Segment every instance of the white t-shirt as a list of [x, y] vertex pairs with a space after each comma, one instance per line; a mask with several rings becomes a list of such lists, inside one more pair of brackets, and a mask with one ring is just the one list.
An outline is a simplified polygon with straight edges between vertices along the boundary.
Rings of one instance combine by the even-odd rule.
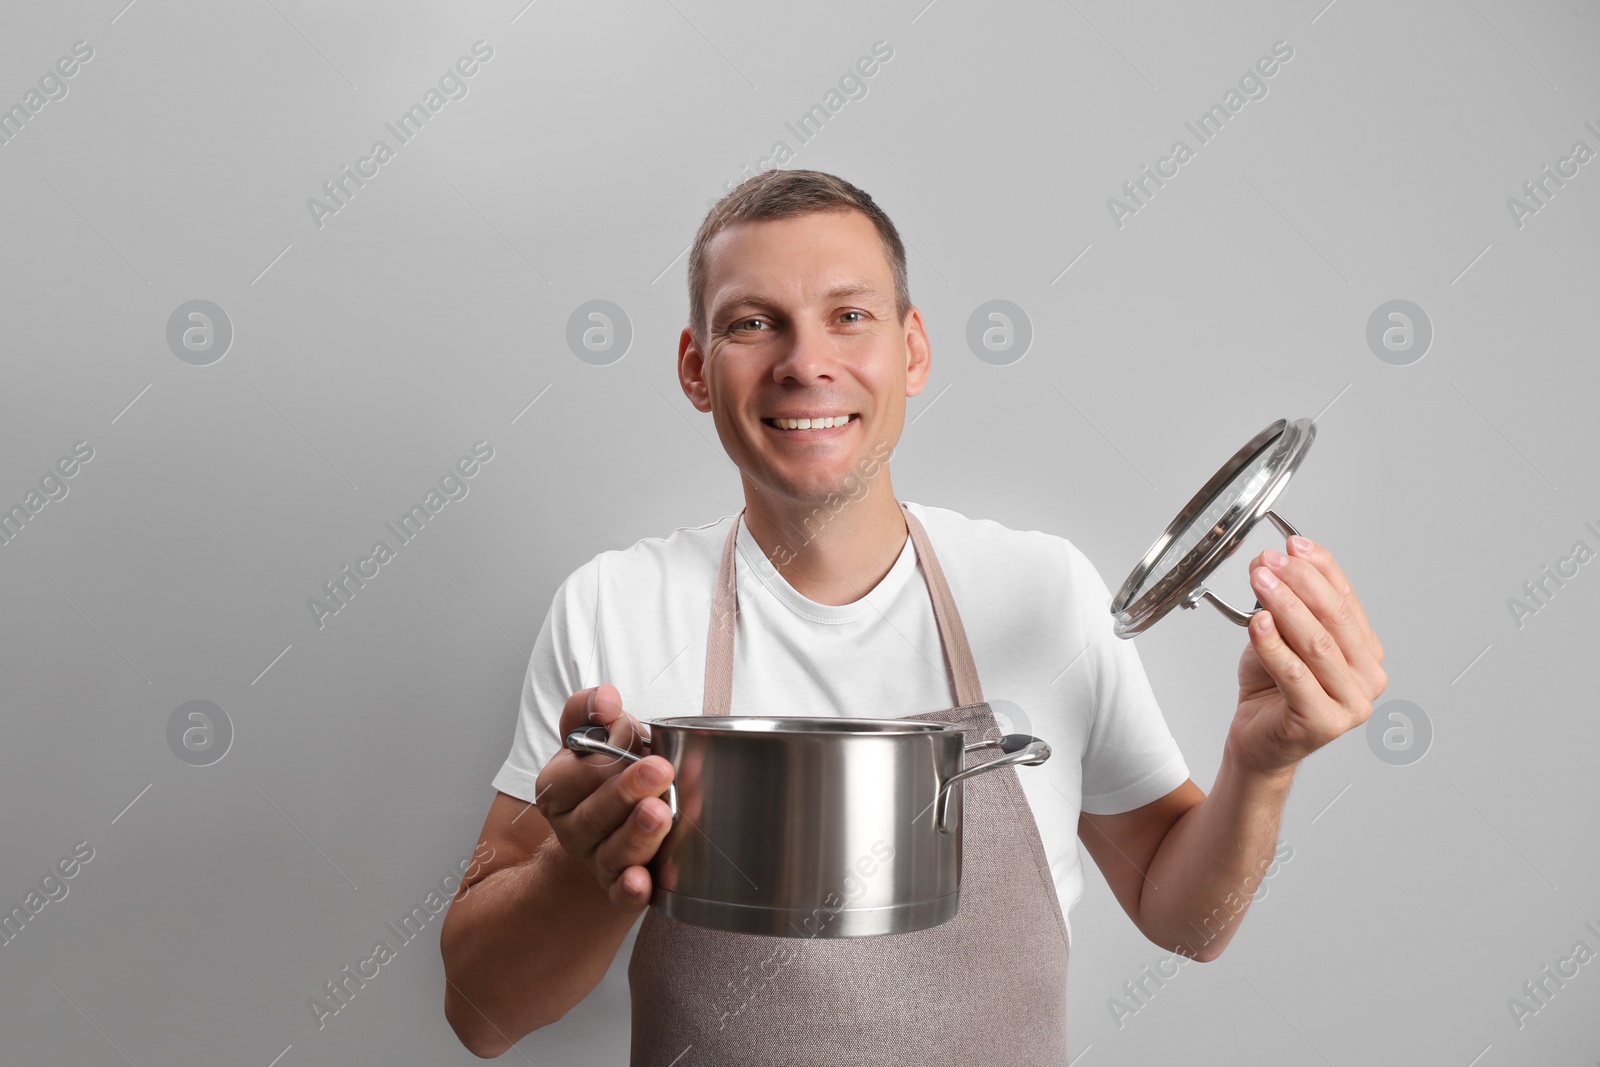
[[[1088, 559], [1068, 540], [1042, 531], [1018, 531], [946, 509], [906, 502], [928, 533], [967, 631], [983, 692], [1006, 731], [1034, 734], [1052, 745], [1052, 757], [1042, 765], [1016, 768], [1043, 842], [1064, 918], [1083, 890], [1077, 835], [1078, 813], [1111, 814], [1131, 810], [1166, 795], [1190, 777], [1132, 643], [1113, 634], [1109, 589]], [[531, 802], [538, 773], [560, 748], [557, 727], [570, 694], [607, 681], [619, 690], [625, 710], [643, 720], [702, 713], [708, 623], [719, 561], [731, 517], [641, 540], [625, 550], [606, 550], [575, 570], [558, 589], [532, 651], [510, 755], [492, 782], [497, 790]], [[738, 596], [732, 705], [733, 714], [893, 718], [956, 706], [924, 576], [909, 537], [891, 571], [863, 598], [846, 605], [818, 605], [789, 586], [741, 521], [735, 563]]]

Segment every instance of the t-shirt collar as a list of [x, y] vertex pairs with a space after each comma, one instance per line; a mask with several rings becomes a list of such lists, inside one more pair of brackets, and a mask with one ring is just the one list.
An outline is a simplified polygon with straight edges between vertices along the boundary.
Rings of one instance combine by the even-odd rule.
[[741, 596], [747, 595], [751, 587], [745, 578], [752, 572], [766, 588], [793, 612], [814, 622], [830, 624], [847, 623], [871, 615], [882, 615], [888, 603], [918, 573], [915, 549], [908, 535], [900, 553], [890, 570], [880, 582], [862, 598], [845, 605], [820, 604], [802, 595], [787, 581], [757, 543], [741, 515], [736, 517], [739, 527], [736, 541], [738, 584]]

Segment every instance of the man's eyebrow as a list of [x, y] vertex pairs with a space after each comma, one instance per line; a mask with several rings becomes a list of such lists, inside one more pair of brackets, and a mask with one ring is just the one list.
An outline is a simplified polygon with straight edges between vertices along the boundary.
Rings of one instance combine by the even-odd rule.
[[[718, 302], [713, 312], [713, 318], [727, 313], [733, 309], [745, 305], [768, 308], [773, 306], [769, 298], [759, 291], [753, 290], [743, 290], [731, 294]], [[835, 285], [823, 294], [824, 298], [829, 300], [858, 295], [881, 296], [881, 290], [873, 284], [863, 281], [850, 281]]]

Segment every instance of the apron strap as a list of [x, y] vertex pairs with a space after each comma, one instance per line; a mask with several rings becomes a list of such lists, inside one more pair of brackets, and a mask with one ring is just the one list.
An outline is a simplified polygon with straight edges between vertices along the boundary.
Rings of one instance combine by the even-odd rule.
[[[924, 573], [959, 708], [983, 702], [981, 687], [967, 636], [954, 599], [923, 526], [902, 501], [900, 505], [916, 555]], [[734, 634], [738, 610], [735, 561], [737, 536], [744, 511], [743, 507], [734, 518], [721, 555], [708, 635], [703, 715], [730, 715], [734, 651]]]
[[734, 630], [737, 612], [735, 557], [737, 534], [744, 511], [742, 507], [731, 524], [721, 555], [707, 643], [705, 678], [702, 715], [730, 715], [734, 644]]
[[984, 702], [981, 687], [967, 635], [954, 599], [939, 562], [922, 524], [902, 502], [901, 506], [918, 559], [926, 575], [935, 616], [948, 662], [958, 707], [964, 707]]

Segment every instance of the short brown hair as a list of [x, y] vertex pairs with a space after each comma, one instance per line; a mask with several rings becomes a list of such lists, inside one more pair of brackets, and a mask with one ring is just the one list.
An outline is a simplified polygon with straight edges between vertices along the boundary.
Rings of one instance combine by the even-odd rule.
[[911, 307], [904, 245], [892, 221], [865, 191], [834, 175], [807, 169], [781, 170], [766, 171], [742, 182], [714, 205], [702, 223], [691, 248], [688, 270], [691, 335], [703, 350], [708, 326], [704, 304], [707, 277], [706, 248], [717, 233], [736, 222], [778, 219], [813, 213], [855, 210], [865, 215], [877, 229], [894, 276], [896, 316], [903, 323]]

